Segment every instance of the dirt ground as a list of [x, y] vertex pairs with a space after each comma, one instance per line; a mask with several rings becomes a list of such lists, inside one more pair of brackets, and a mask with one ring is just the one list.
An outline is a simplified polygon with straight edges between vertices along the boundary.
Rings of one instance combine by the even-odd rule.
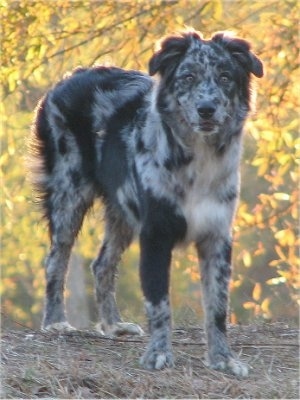
[[144, 349], [147, 338], [123, 338], [116, 340], [100, 337], [90, 332], [78, 332], [59, 336], [38, 331], [2, 331], [2, 374], [2, 391], [1, 398], [11, 399], [16, 398], [33, 399], [37, 398], [52, 399], [131, 398], [146, 399], [160, 398], [209, 399], [299, 399], [299, 353], [298, 330], [281, 323], [267, 325], [233, 326], [229, 327], [229, 339], [233, 348], [250, 367], [249, 377], [242, 379], [207, 369], [203, 361], [206, 348], [203, 329], [194, 326], [174, 329], [173, 342], [176, 364], [176, 368], [157, 372], [150, 372], [139, 368], [138, 360]]

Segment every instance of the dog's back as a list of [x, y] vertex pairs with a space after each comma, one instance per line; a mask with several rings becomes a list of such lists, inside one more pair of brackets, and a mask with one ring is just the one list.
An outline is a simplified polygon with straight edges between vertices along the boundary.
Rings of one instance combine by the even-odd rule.
[[[37, 113], [32, 144], [33, 154], [31, 167], [35, 175], [35, 183], [44, 200], [43, 205], [48, 216], [47, 210], [51, 205], [52, 188], [57, 190], [60, 185], [71, 192], [70, 201], [74, 200], [73, 193], [78, 192], [79, 196], [89, 197], [92, 191], [95, 195], [104, 194], [109, 188], [109, 180], [114, 180], [121, 181], [126, 169], [123, 161], [125, 148], [120, 130], [121, 125], [131, 126], [137, 123], [145, 101], [145, 96], [152, 87], [152, 79], [136, 71], [126, 71], [116, 68], [97, 67], [90, 69], [79, 68], [54, 87], [40, 103], [37, 109]], [[109, 179], [103, 170], [109, 169]], [[103, 154], [105, 161], [100, 160]]]

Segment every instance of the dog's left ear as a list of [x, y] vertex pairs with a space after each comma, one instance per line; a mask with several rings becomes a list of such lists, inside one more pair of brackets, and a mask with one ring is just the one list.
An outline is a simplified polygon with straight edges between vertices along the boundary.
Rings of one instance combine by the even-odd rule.
[[182, 34], [175, 36], [171, 36], [164, 38], [160, 44], [160, 48], [152, 57], [149, 62], [149, 73], [151, 76], [159, 72], [162, 77], [165, 74], [167, 70], [170, 72], [174, 70], [186, 52], [191, 42], [191, 36], [200, 37], [195, 33], [190, 34]]
[[212, 37], [212, 41], [218, 43], [227, 49], [237, 60], [243, 67], [245, 69], [249, 72], [253, 73], [256, 77], [261, 78], [263, 75], [263, 65], [260, 59], [256, 56], [250, 51], [250, 44], [246, 41], [242, 39], [229, 36], [224, 33], [217, 33]]

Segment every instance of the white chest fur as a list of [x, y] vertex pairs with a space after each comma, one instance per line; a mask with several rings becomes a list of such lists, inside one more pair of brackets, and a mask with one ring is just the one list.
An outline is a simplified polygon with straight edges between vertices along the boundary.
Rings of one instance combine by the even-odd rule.
[[197, 240], [199, 236], [217, 232], [221, 235], [227, 235], [230, 231], [233, 217], [235, 212], [236, 200], [239, 188], [239, 157], [240, 155], [239, 144], [233, 144], [223, 156], [217, 156], [206, 148], [199, 148], [195, 159], [185, 170], [178, 174], [177, 179], [183, 185], [185, 194], [178, 202], [178, 211], [184, 216], [187, 223], [187, 234], [185, 240], [186, 243]]

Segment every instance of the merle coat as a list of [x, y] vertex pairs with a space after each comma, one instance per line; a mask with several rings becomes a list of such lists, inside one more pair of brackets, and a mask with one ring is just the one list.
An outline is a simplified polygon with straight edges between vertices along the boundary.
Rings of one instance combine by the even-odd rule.
[[208, 363], [213, 368], [225, 370], [244, 377], [248, 368], [233, 356], [226, 339], [226, 321], [228, 298], [228, 286], [231, 270], [231, 228], [239, 191], [239, 165], [243, 126], [250, 108], [250, 75], [263, 76], [262, 62], [251, 52], [248, 42], [219, 32], [209, 40], [204, 40], [198, 32], [190, 31], [165, 38], [149, 63], [150, 75], [158, 75], [155, 81], [147, 74], [110, 67], [80, 68], [56, 85], [39, 104], [34, 125], [32, 147], [34, 154], [32, 167], [35, 181], [49, 225], [51, 247], [46, 263], [46, 299], [43, 327], [50, 330], [70, 330], [64, 310], [64, 283], [71, 249], [84, 217], [96, 198], [101, 198], [105, 208], [105, 234], [100, 252], [92, 266], [95, 279], [96, 295], [99, 318], [98, 330], [103, 334], [142, 333], [138, 325], [122, 322], [115, 299], [115, 278], [117, 264], [123, 252], [136, 236], [140, 240], [140, 275], [149, 324], [150, 341], [140, 363], [147, 368], [159, 369], [173, 365], [171, 338], [171, 316], [168, 293], [171, 257], [174, 246], [194, 243], [199, 254], [208, 346]]

